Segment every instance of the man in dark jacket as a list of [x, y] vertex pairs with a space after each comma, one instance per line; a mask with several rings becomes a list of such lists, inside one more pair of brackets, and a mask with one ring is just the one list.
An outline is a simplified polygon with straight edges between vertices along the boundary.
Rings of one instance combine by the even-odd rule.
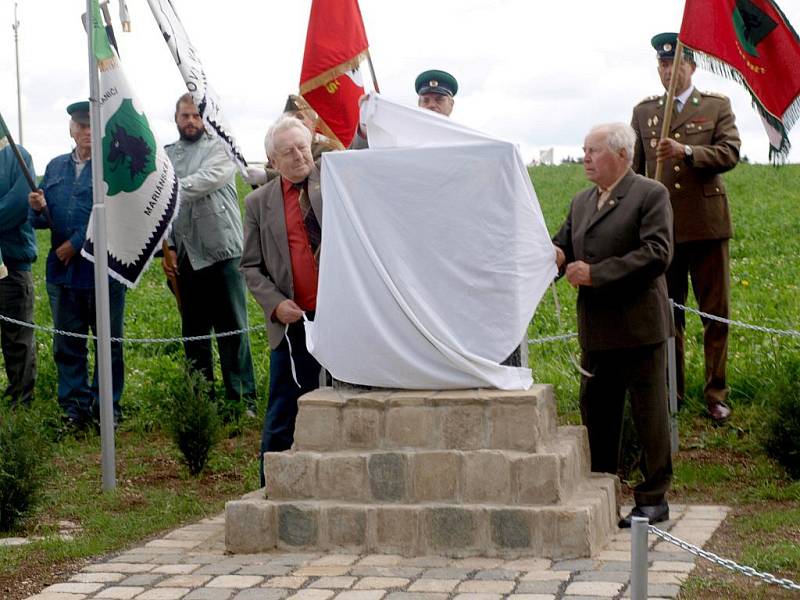
[[620, 527], [630, 527], [631, 516], [647, 517], [652, 524], [670, 518], [666, 495], [670, 486], [672, 471], [666, 392], [666, 339], [670, 336], [672, 328], [664, 274], [672, 256], [672, 213], [666, 187], [631, 171], [635, 134], [629, 125], [617, 123], [594, 127], [586, 138], [584, 164], [586, 177], [596, 185], [579, 193], [573, 198], [567, 219], [553, 239], [559, 268], [563, 269], [569, 283], [578, 288], [577, 311], [582, 371], [580, 398], [582, 420], [588, 431], [592, 471], [617, 474], [620, 451], [624, 400], [629, 391], [634, 422], [643, 450], [642, 468], [644, 480], [634, 488], [635, 509], [620, 521]]
[[[34, 290], [31, 266], [37, 256], [35, 235], [28, 219], [28, 183], [10, 145], [0, 149], [0, 254], [9, 274], [0, 281], [0, 314], [20, 321], [33, 322]], [[36, 373], [36, 352], [33, 329], [0, 320], [0, 342], [9, 385], [4, 392], [12, 404], [30, 402], [33, 396]], [[24, 148], [18, 147], [29, 171], [33, 174], [32, 158]]]

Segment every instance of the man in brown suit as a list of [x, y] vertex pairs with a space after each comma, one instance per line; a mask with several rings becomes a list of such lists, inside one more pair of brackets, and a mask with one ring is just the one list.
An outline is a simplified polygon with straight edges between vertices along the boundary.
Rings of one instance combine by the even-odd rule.
[[262, 459], [261, 484], [264, 485], [263, 453], [288, 450], [292, 446], [298, 398], [319, 386], [320, 365], [306, 350], [303, 317], [313, 320], [316, 303], [322, 212], [319, 172], [311, 156], [312, 134], [296, 117], [284, 115], [268, 131], [266, 142], [267, 155], [280, 175], [245, 197], [244, 247], [240, 266], [248, 287], [264, 311], [271, 350], [269, 402], [265, 416], [260, 450]]
[[617, 123], [594, 127], [584, 141], [584, 166], [587, 178], [596, 185], [579, 193], [573, 198], [567, 219], [553, 239], [559, 269], [564, 271], [568, 282], [578, 288], [577, 308], [579, 341], [582, 348], [580, 401], [582, 420], [588, 431], [592, 471], [617, 474], [625, 396], [629, 391], [634, 424], [643, 448], [641, 467], [644, 480], [634, 488], [635, 508], [619, 522], [620, 527], [630, 527], [631, 516], [647, 517], [652, 524], [670, 518], [666, 495], [671, 482], [672, 469], [666, 394], [666, 340], [671, 334], [671, 319], [664, 274], [672, 254], [672, 214], [667, 190], [659, 183], [636, 174], [631, 169], [635, 134], [628, 125]]
[[[740, 139], [729, 100], [722, 95], [696, 91], [691, 79], [695, 69], [694, 59], [687, 52], [678, 72], [673, 74], [678, 78], [674, 112], [668, 138], [659, 139], [664, 116], [665, 97], [660, 96], [649, 97], [634, 107], [632, 125], [638, 136], [632, 169], [653, 178], [658, 157], [664, 160], [662, 182], [669, 190], [674, 216], [675, 253], [667, 277], [669, 295], [677, 303], [686, 304], [689, 276], [701, 311], [727, 318], [729, 314], [729, 256], [728, 241], [733, 234], [725, 186], [719, 174], [734, 168], [739, 160]], [[727, 397], [726, 370], [728, 325], [720, 322], [704, 319], [705, 378], [704, 395], [710, 415], [717, 423], [727, 419], [731, 411], [725, 402]], [[666, 33], [655, 36], [651, 42], [658, 52], [658, 72], [665, 89], [670, 85], [677, 34]], [[684, 398], [684, 342], [685, 314], [681, 309], [675, 309], [678, 403]]]

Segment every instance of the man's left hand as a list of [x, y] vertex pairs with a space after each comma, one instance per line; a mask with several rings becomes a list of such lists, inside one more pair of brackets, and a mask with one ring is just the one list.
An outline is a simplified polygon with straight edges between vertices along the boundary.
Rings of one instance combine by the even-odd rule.
[[685, 146], [674, 139], [669, 138], [665, 138], [660, 140], [657, 146], [656, 151], [657, 160], [682, 160], [685, 156]]
[[575, 287], [582, 286], [592, 286], [590, 265], [583, 261], [575, 261], [567, 265], [565, 275], [569, 283]]
[[58, 247], [55, 251], [57, 257], [64, 265], [68, 265], [72, 258], [76, 255], [76, 251], [69, 240], [67, 240]]

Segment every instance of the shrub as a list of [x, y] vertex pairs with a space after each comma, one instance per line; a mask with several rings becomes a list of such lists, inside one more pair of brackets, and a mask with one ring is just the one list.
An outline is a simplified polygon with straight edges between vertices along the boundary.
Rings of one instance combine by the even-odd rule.
[[193, 476], [199, 475], [207, 463], [210, 452], [221, 438], [221, 425], [215, 403], [210, 397], [210, 385], [198, 371], [186, 367], [184, 377], [178, 379], [173, 386], [165, 407], [166, 427], [173, 441], [181, 452], [185, 463]]
[[800, 394], [796, 389], [786, 390], [784, 394], [776, 398], [772, 407], [771, 414], [767, 421], [764, 447], [767, 453], [783, 465], [791, 477], [795, 479], [800, 479]]
[[2, 406], [0, 410], [0, 531], [9, 531], [15, 528], [19, 523], [38, 502], [43, 484], [50, 445], [32, 411], [24, 408], [12, 409]]

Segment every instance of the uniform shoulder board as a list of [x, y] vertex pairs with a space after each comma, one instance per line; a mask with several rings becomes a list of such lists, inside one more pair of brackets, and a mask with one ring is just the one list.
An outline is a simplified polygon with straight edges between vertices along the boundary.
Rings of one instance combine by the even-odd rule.
[[638, 103], [637, 106], [640, 105], [659, 100], [662, 96], [660, 95], [653, 95], [645, 98]]
[[715, 92], [705, 91], [700, 91], [701, 95], [705, 96], [712, 97], [724, 100], [728, 100], [729, 98], [723, 94]]

